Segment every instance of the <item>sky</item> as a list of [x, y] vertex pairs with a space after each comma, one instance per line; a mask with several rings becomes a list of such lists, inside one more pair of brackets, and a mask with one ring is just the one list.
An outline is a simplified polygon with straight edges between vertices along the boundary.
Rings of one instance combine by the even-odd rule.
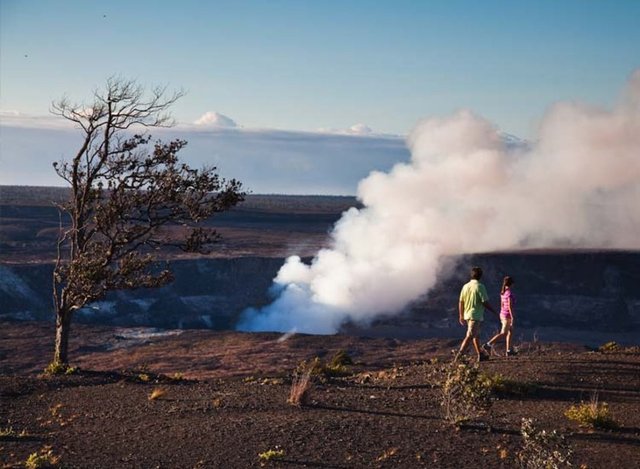
[[[384, 170], [410, 157], [404, 139], [422, 118], [447, 115], [468, 108], [492, 122], [500, 131], [526, 139], [536, 139], [538, 126], [549, 107], [558, 101], [578, 101], [604, 107], [614, 106], [632, 71], [640, 66], [640, 2], [623, 0], [503, 1], [233, 1], [143, 1], [1, 0], [0, 13], [0, 184], [56, 183], [49, 163], [74, 150], [74, 138], [51, 124], [50, 103], [66, 95], [81, 102], [112, 75], [133, 78], [146, 86], [161, 84], [187, 93], [172, 109], [183, 137], [191, 143], [187, 157], [197, 163], [215, 160], [228, 175], [246, 179], [257, 192], [283, 192], [356, 193], [357, 182], [372, 170]], [[354, 163], [348, 175], [337, 173], [352, 157]]]

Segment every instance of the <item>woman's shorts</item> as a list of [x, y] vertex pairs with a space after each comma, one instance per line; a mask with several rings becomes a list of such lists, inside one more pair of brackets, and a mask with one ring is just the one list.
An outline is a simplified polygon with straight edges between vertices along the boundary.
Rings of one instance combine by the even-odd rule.
[[501, 329], [501, 333], [505, 333], [512, 330], [512, 320], [511, 316], [506, 318], [502, 317], [500, 319], [502, 327]]

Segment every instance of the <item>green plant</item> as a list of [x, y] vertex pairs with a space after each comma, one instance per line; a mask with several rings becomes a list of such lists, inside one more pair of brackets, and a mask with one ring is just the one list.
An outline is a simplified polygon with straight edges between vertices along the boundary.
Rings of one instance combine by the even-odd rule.
[[465, 357], [461, 357], [460, 361], [453, 361], [444, 368], [444, 377], [441, 383], [441, 404], [444, 410], [444, 419], [456, 425], [477, 417], [487, 410], [491, 405], [491, 389], [483, 379], [477, 366], [471, 366]]
[[603, 352], [615, 352], [620, 351], [621, 347], [615, 341], [611, 341], [601, 345], [598, 349], [598, 351]]
[[44, 373], [48, 375], [58, 375], [62, 374], [69, 375], [77, 373], [80, 370], [76, 367], [74, 367], [64, 363], [53, 361], [44, 369]]
[[319, 357], [315, 357], [311, 362], [304, 361], [299, 364], [298, 369], [311, 369], [311, 375], [324, 379], [334, 377], [346, 376], [352, 374], [349, 368], [353, 363], [353, 361], [347, 353], [341, 350], [336, 353], [328, 362], [324, 363]]
[[34, 469], [49, 468], [56, 467], [60, 460], [59, 456], [54, 455], [51, 447], [44, 447], [39, 452], [31, 453], [25, 462], [25, 467], [28, 469]]
[[333, 367], [354, 365], [354, 363], [352, 358], [347, 352], [343, 350], [338, 350], [340, 351], [336, 352], [329, 362], [329, 366]]
[[15, 431], [10, 425], [10, 427], [0, 428], [0, 438], [22, 438], [27, 436], [28, 434], [26, 430], [23, 430], [19, 432]]
[[635, 354], [640, 353], [640, 346], [622, 346], [618, 344], [618, 343], [614, 341], [610, 341], [598, 347], [597, 351], [604, 353], [618, 353]]
[[523, 445], [517, 457], [517, 461], [520, 468], [527, 469], [556, 469], [572, 466], [570, 459], [573, 453], [572, 449], [563, 436], [555, 430], [549, 431], [538, 429], [533, 418], [523, 418], [521, 425], [521, 433], [523, 440]]
[[258, 454], [258, 458], [262, 461], [265, 462], [273, 460], [281, 459], [285, 456], [285, 452], [283, 449], [279, 449], [276, 445], [276, 449], [270, 449], [264, 452]]
[[565, 416], [571, 420], [576, 421], [581, 427], [585, 427], [597, 429], [615, 429], [619, 427], [618, 423], [611, 417], [607, 403], [600, 403], [596, 393], [587, 404], [583, 402], [578, 405], [572, 406], [565, 411]]
[[484, 383], [494, 394], [506, 396], [522, 396], [529, 395], [535, 392], [538, 387], [534, 384], [506, 378], [501, 374], [497, 373], [492, 375], [481, 373], [481, 379]]

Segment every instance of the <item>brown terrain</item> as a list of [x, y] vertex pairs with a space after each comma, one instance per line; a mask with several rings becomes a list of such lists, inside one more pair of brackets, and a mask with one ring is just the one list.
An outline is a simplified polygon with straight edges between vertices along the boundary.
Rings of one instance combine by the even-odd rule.
[[[246, 201], [229, 212], [218, 214], [206, 222], [206, 226], [216, 229], [222, 238], [208, 258], [234, 258], [259, 254], [266, 257], [282, 257], [293, 253], [303, 256], [312, 256], [318, 249], [326, 244], [328, 230], [344, 211], [358, 204], [354, 197], [340, 196], [305, 196], [249, 195]], [[60, 224], [60, 216], [54, 204], [62, 202], [69, 192], [64, 188], [46, 187], [0, 186], [0, 264], [49, 263], [54, 261], [57, 235]], [[185, 254], [181, 251], [168, 251], [163, 253], [163, 257], [168, 259], [202, 257], [202, 255]], [[179, 234], [181, 227], [175, 226], [166, 229], [167, 239], [172, 239], [172, 235]]]
[[[451, 351], [460, 341], [439, 339], [403, 340], [343, 336], [276, 335], [205, 331], [172, 331], [168, 334], [144, 336], [127, 329], [76, 326], [71, 348], [72, 361], [80, 370], [66, 376], [39, 375], [51, 355], [52, 326], [41, 323], [3, 323], [0, 344], [0, 459], [4, 467], [22, 467], [30, 454], [51, 452], [60, 468], [135, 468], [356, 467], [514, 467], [524, 442], [519, 430], [522, 417], [534, 417], [541, 428], [560, 432], [572, 448], [575, 467], [604, 468], [632, 468], [640, 466], [640, 354], [637, 347], [601, 352], [566, 344], [520, 343], [517, 357], [496, 357], [479, 365], [485, 376], [500, 375], [512, 385], [493, 391], [491, 407], [483, 414], [457, 427], [443, 419], [441, 369], [451, 361]], [[298, 407], [288, 403], [292, 373], [300, 361], [318, 357], [326, 361], [339, 350], [345, 350], [355, 363], [346, 367], [345, 376], [315, 380], [308, 404]], [[583, 428], [563, 415], [570, 406], [596, 398], [607, 403], [618, 428], [609, 430]], [[264, 461], [259, 455], [270, 450], [282, 452], [279, 458]], [[151, 400], [153, 391], [161, 395]]]
[[[583, 254], [559, 258], [502, 256], [498, 264], [533, 272], [528, 283], [530, 304], [554, 304], [553, 288], [557, 278], [576, 278], [576, 272], [586, 272], [574, 290], [556, 292], [565, 304], [568, 297], [582, 311], [591, 299], [576, 294], [584, 289], [598, 293], [602, 308], [593, 310], [592, 317], [609, 323], [606, 305], [624, 305], [626, 309], [617, 329], [576, 330], [575, 322], [554, 334], [571, 336], [571, 343], [552, 342], [548, 335], [517, 336], [518, 356], [506, 358], [498, 356], [478, 365], [483, 377], [492, 381], [490, 407], [456, 426], [445, 419], [442, 404], [443, 380], [463, 333], [461, 329], [434, 329], [423, 312], [419, 322], [406, 322], [402, 331], [397, 323], [381, 323], [376, 330], [351, 329], [351, 334], [322, 336], [143, 327], [74, 323], [70, 347], [72, 373], [52, 376], [41, 373], [53, 355], [53, 324], [49, 321], [0, 321], [0, 467], [25, 467], [27, 461], [73, 468], [208, 468], [285, 467], [365, 468], [516, 467], [524, 446], [521, 428], [522, 418], [535, 418], [540, 428], [561, 433], [573, 450], [573, 467], [600, 468], [640, 468], [640, 353], [637, 336], [637, 253]], [[309, 257], [327, 242], [327, 231], [342, 211], [356, 204], [354, 198], [251, 196], [246, 204], [212, 223], [225, 237], [211, 258], [233, 259], [257, 255], [278, 258], [294, 253]], [[0, 187], [0, 265], [22, 274], [31, 265], [50, 263], [59, 220], [49, 201], [63, 195], [60, 189]], [[308, 401], [298, 407], [288, 402], [295, 370], [316, 357], [325, 363], [342, 350], [354, 361], [338, 371], [314, 376]], [[564, 416], [568, 407], [597, 400], [607, 404], [617, 428], [585, 428]], [[418, 325], [439, 338], [409, 338]], [[623, 336], [626, 346], [592, 347]], [[589, 269], [608, 270], [608, 275], [591, 279]], [[186, 277], [175, 295], [190, 286]], [[47, 278], [34, 268], [33, 279]], [[383, 329], [388, 337], [370, 337]], [[552, 265], [555, 278], [546, 278]]]

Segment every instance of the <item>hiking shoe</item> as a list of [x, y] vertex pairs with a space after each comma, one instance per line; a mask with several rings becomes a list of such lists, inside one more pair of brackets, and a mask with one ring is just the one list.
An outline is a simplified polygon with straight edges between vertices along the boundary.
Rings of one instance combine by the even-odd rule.
[[492, 355], [491, 354], [493, 350], [493, 345], [492, 345], [487, 342], [481, 346], [482, 351], [488, 355]]
[[507, 350], [506, 352], [506, 356], [513, 356], [517, 355], [517, 352], [514, 350]]
[[480, 362], [484, 361], [488, 361], [490, 358], [491, 357], [487, 354], [480, 354], [478, 358], [479, 363]]

